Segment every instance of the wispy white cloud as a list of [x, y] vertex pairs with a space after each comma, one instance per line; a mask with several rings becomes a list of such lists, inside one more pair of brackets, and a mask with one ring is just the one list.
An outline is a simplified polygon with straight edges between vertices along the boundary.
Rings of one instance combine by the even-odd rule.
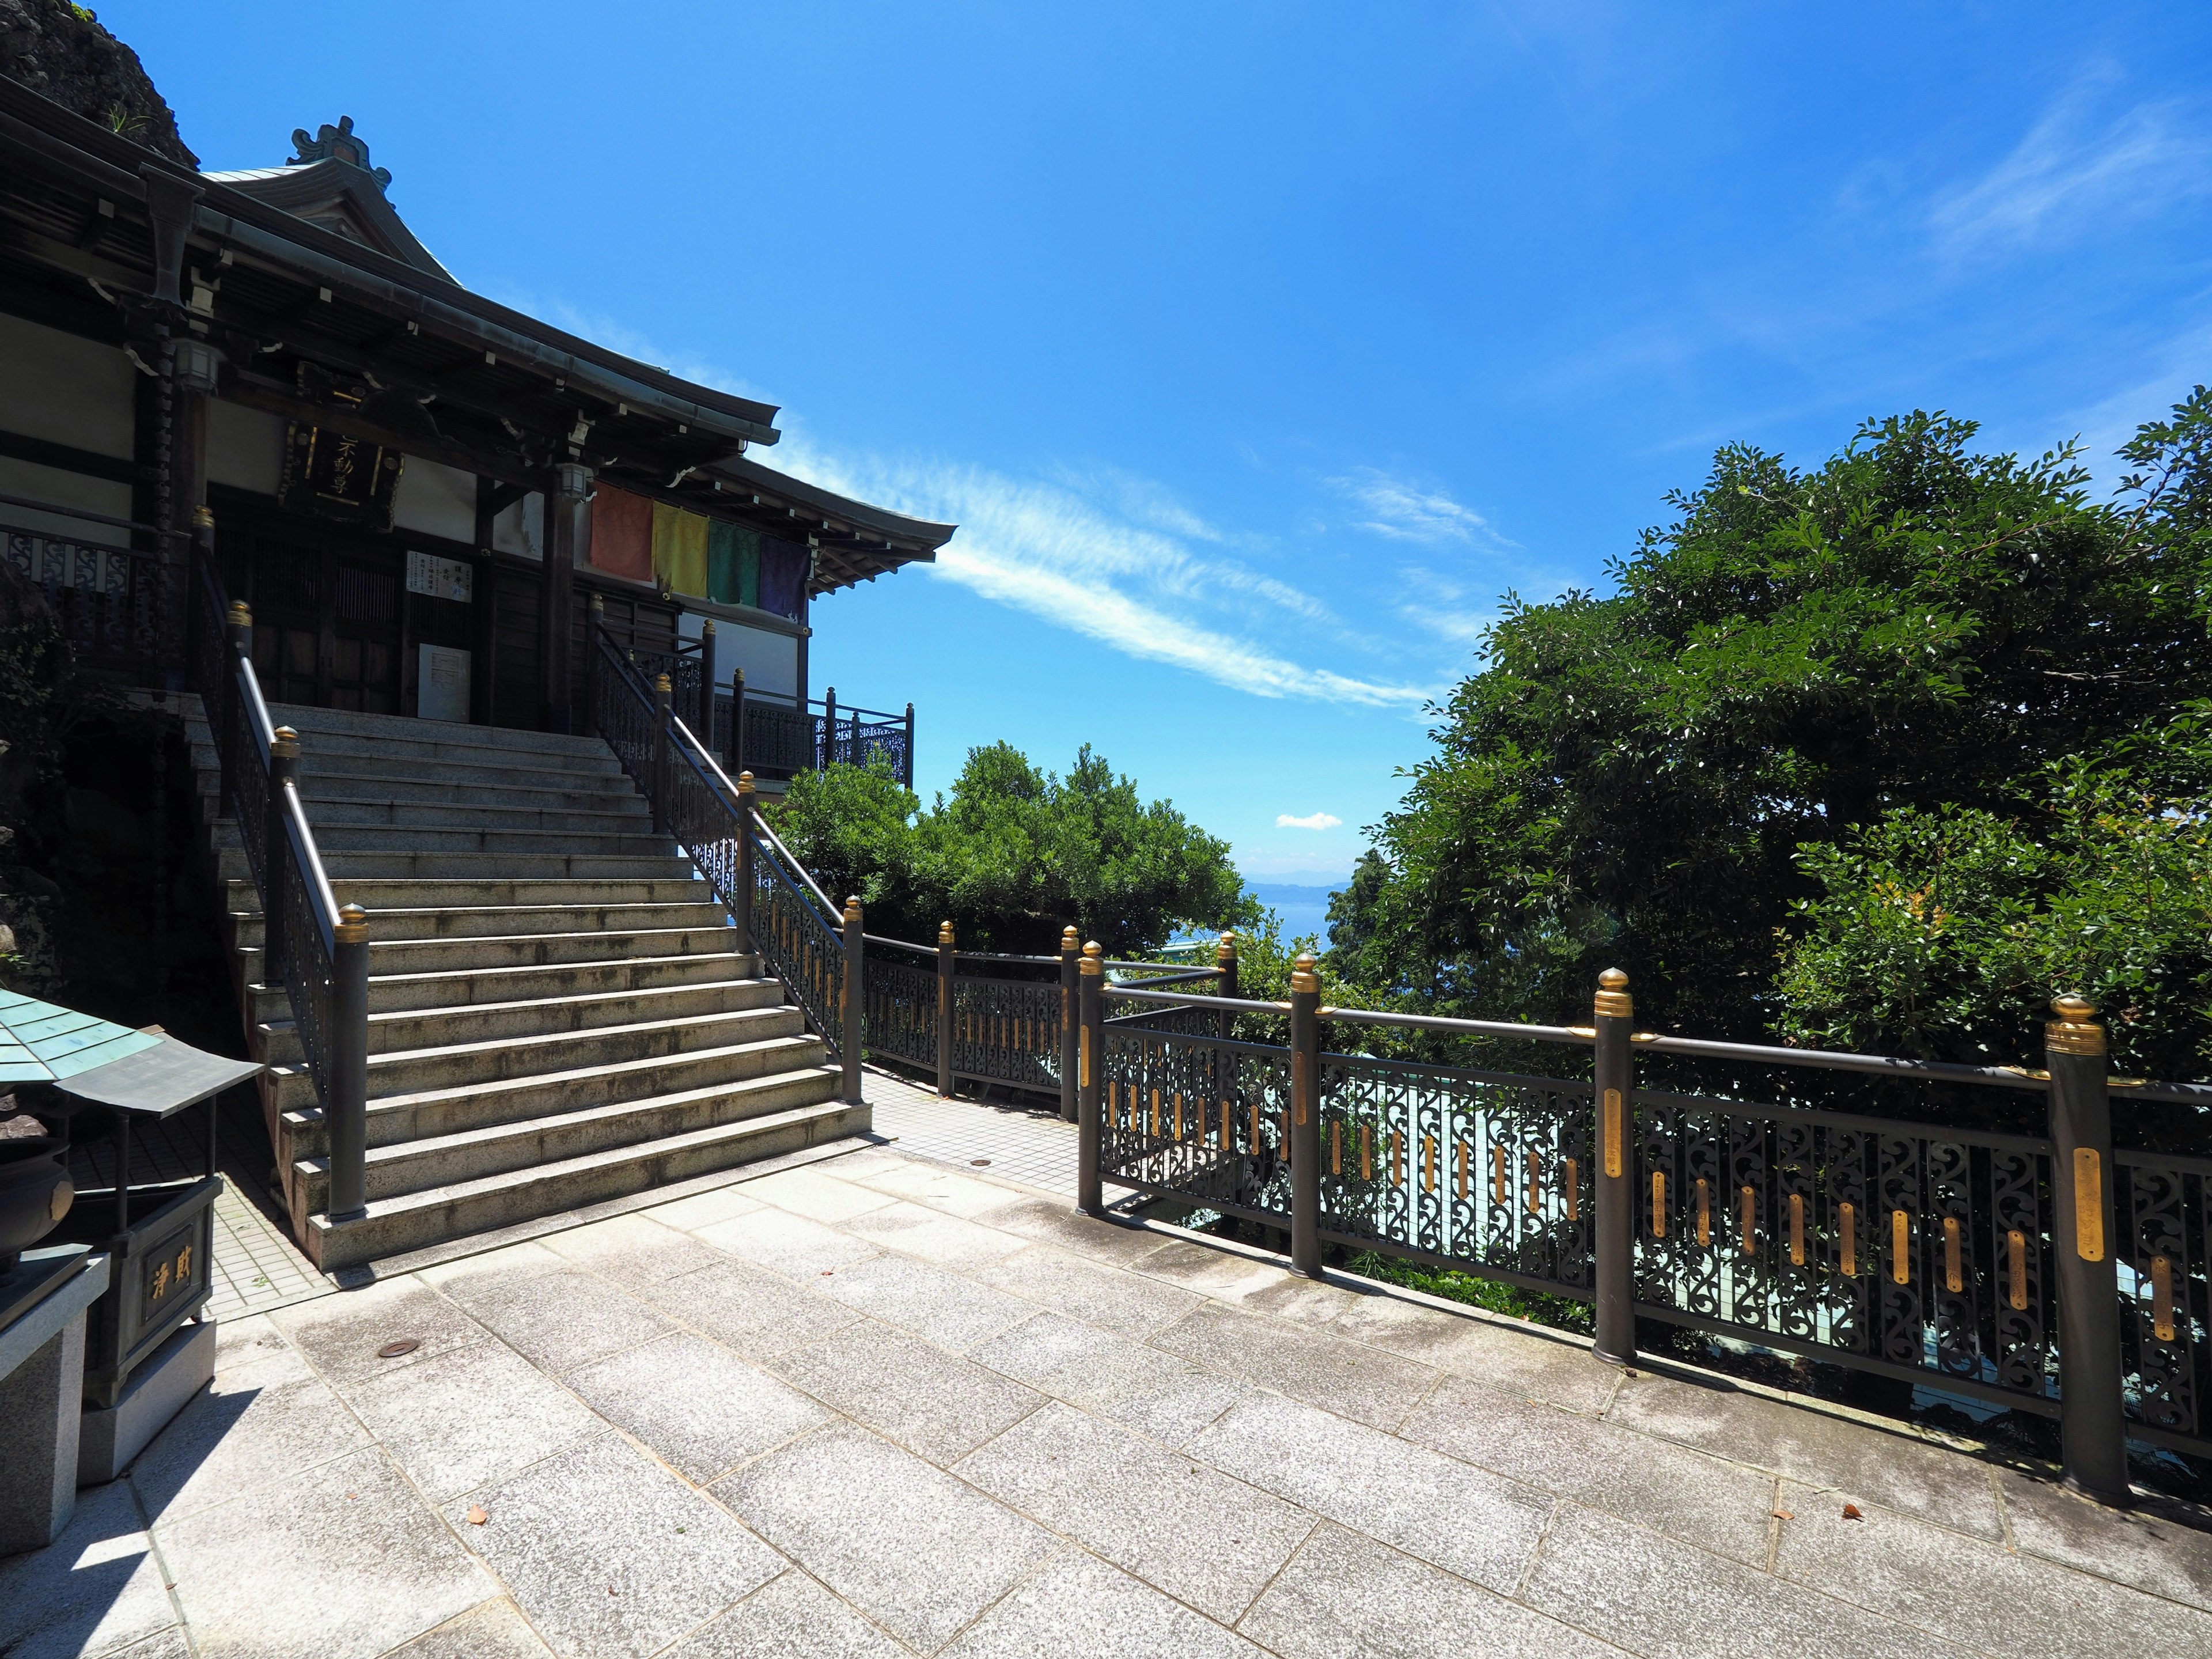
[[1372, 467], [1359, 467], [1352, 474], [1329, 478], [1329, 485], [1373, 514], [1358, 526], [1395, 538], [1428, 544], [1455, 542], [1505, 547], [1515, 545], [1498, 535], [1481, 515], [1441, 492], [1423, 488]]
[[1954, 257], [2007, 249], [2065, 235], [2118, 215], [2137, 215], [2207, 190], [2206, 162], [2212, 158], [2212, 147], [2181, 105], [2172, 101], [2140, 103], [2101, 123], [2095, 109], [2100, 91], [2115, 79], [2114, 71], [2102, 67], [2085, 75], [2056, 99], [2013, 150], [1988, 173], [1938, 198], [1929, 217], [1939, 249]]
[[1343, 822], [1341, 818], [1328, 812], [1319, 811], [1303, 817], [1279, 813], [1275, 820], [1277, 828], [1320, 831], [1340, 827]]
[[1251, 695], [1383, 707], [1419, 708], [1434, 689], [1387, 681], [1306, 663], [1235, 624], [1251, 620], [1243, 597], [1257, 596], [1310, 620], [1325, 619], [1328, 608], [1297, 589], [1224, 557], [1194, 552], [1182, 539], [1133, 520], [1063, 484], [1021, 481], [981, 468], [918, 459], [832, 454], [790, 429], [774, 464], [830, 489], [962, 527], [930, 569], [984, 596], [1099, 641], [1133, 657], [1170, 664]]

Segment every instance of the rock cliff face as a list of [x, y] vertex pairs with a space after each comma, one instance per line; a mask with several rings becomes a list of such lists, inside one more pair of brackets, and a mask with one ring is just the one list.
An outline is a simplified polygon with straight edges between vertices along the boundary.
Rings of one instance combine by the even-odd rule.
[[0, 72], [76, 112], [107, 126], [171, 161], [198, 169], [198, 159], [181, 141], [173, 113], [151, 82], [136, 53], [99, 24], [93, 11], [64, 0], [0, 0]]

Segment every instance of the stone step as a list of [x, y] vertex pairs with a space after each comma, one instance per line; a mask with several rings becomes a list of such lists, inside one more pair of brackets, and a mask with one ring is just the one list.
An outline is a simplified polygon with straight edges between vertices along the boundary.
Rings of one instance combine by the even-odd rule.
[[[369, 1148], [364, 1161], [364, 1189], [372, 1201], [505, 1173], [817, 1103], [836, 1090], [823, 1080], [826, 1067], [764, 1072], [745, 1078], [622, 1103], [580, 1106], [564, 1113]], [[293, 1179], [310, 1211], [327, 1209], [327, 1158], [319, 1152], [295, 1159]]]
[[471, 1181], [373, 1201], [361, 1218], [333, 1223], [325, 1212], [310, 1215], [305, 1241], [312, 1259], [327, 1273], [428, 1246], [867, 1132], [870, 1109], [835, 1103], [836, 1075], [825, 1068], [820, 1074], [821, 1103], [811, 1103]]
[[[368, 988], [370, 1015], [390, 1012], [416, 1012], [750, 980], [758, 972], [755, 957], [731, 952], [421, 973], [372, 977]], [[290, 1019], [289, 1001], [282, 987], [270, 987], [261, 980], [259, 951], [240, 951], [256, 1023]]]
[[[603, 764], [588, 757], [552, 765], [528, 757], [509, 757], [491, 750], [483, 760], [442, 761], [420, 757], [404, 757], [374, 753], [325, 752], [309, 750], [304, 738], [298, 773], [305, 787], [350, 779], [386, 778], [396, 775], [448, 785], [477, 781], [490, 787], [524, 789], [550, 788], [588, 793], [634, 792], [635, 786], [610, 754]], [[216, 751], [211, 740], [191, 744], [192, 763], [204, 793], [220, 783]]]
[[[368, 907], [371, 937], [379, 941], [451, 939], [542, 934], [727, 927], [728, 917], [719, 903], [709, 902], [645, 904], [568, 904], [532, 906], [434, 907], [383, 908]], [[264, 943], [258, 896], [254, 910], [231, 913], [235, 943], [257, 947]]]
[[[673, 841], [643, 830], [632, 832], [441, 829], [427, 826], [325, 825], [309, 817], [317, 846], [327, 862], [331, 855], [361, 852], [386, 857], [434, 853], [488, 854], [506, 861], [520, 855], [568, 854], [602, 857], [672, 856]], [[208, 824], [210, 844], [219, 852], [240, 846], [239, 828], [234, 820], [224, 817]]]
[[[711, 887], [688, 871], [676, 879], [522, 879], [515, 880], [332, 878], [333, 890], [341, 903], [356, 902], [369, 911], [413, 909], [452, 910], [707, 903], [714, 903]], [[251, 880], [241, 877], [226, 880], [226, 907], [232, 915], [258, 915], [260, 898]]]
[[633, 958], [732, 954], [736, 933], [718, 915], [707, 926], [660, 929], [529, 933], [517, 935], [382, 939], [370, 927], [370, 982], [390, 976], [489, 969], [569, 964]]
[[[482, 881], [489, 878], [665, 881], [696, 879], [689, 859], [667, 851], [654, 855], [611, 854], [597, 851], [550, 853], [365, 852], [323, 849], [325, 871], [335, 887], [354, 879], [398, 881], [444, 880]], [[250, 873], [244, 852], [233, 837], [231, 843], [216, 848], [220, 878], [245, 879]]]
[[441, 742], [467, 746], [558, 754], [605, 752], [605, 742], [595, 735], [549, 732], [531, 729], [434, 720], [404, 715], [370, 714], [303, 705], [269, 703], [271, 725], [289, 725], [299, 732], [374, 737], [430, 732]]
[[533, 775], [529, 781], [509, 781], [505, 775], [471, 769], [466, 776], [453, 778], [422, 774], [398, 776], [367, 772], [315, 772], [304, 769], [299, 774], [303, 797], [311, 805], [324, 799], [344, 798], [396, 803], [485, 805], [513, 808], [532, 807], [590, 811], [615, 810], [617, 805], [635, 802], [640, 810], [650, 810], [626, 775], [603, 778], [594, 775]]
[[509, 805], [486, 795], [465, 803], [380, 801], [348, 797], [303, 795], [308, 819], [319, 843], [327, 832], [337, 827], [380, 826], [398, 829], [463, 829], [502, 832], [552, 832], [587, 836], [614, 834], [651, 835], [653, 830], [650, 810], [641, 797], [607, 797], [600, 805], [589, 809]]
[[[800, 1009], [779, 1004], [692, 1016], [479, 1041], [434, 1048], [372, 1052], [367, 1066], [367, 1086], [373, 1124], [380, 1102], [449, 1092], [464, 1087], [551, 1077], [569, 1078], [581, 1073], [698, 1054], [805, 1035], [805, 1015]], [[279, 1109], [305, 1111], [318, 1105], [312, 1076], [302, 1065], [287, 1066], [275, 1093]]]
[[524, 1038], [553, 1032], [586, 1030], [639, 1020], [677, 1019], [751, 1008], [783, 1006], [784, 988], [777, 980], [759, 978], [757, 966], [748, 962], [748, 975], [741, 978], [427, 1010], [390, 1011], [370, 1015], [368, 1042], [372, 1054], [393, 1049], [437, 1047], [499, 1038]]

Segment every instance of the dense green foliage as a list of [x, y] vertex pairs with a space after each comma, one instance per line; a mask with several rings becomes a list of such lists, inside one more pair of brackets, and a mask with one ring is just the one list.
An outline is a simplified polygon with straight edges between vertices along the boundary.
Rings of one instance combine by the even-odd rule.
[[1774, 1033], [1935, 1054], [2026, 1056], [2050, 990], [2077, 983], [2110, 1002], [2122, 1054], [2166, 1072], [2203, 1063], [2208, 983], [2202, 752], [2191, 707], [2212, 694], [2205, 576], [2212, 544], [2212, 400], [2202, 391], [2123, 452], [2136, 469], [2115, 503], [2095, 502], [2070, 447], [2031, 460], [1975, 453], [1971, 423], [1923, 414], [1865, 425], [1844, 450], [1810, 473], [1751, 447], [1724, 447], [1699, 489], [1669, 498], [1679, 516], [1613, 568], [1617, 592], [1510, 606], [1486, 641], [1485, 665], [1443, 705], [1436, 746], [1331, 913], [1336, 979], [1444, 1012], [1556, 1019], [1583, 1017], [1598, 969], [1615, 963], [1631, 972], [1641, 1023], [1742, 1038]]
[[951, 920], [963, 949], [1054, 953], [1070, 922], [1117, 957], [1154, 950], [1185, 927], [1218, 929], [1258, 920], [1223, 842], [1204, 832], [1165, 801], [1142, 802], [1133, 782], [1085, 747], [1064, 777], [1042, 771], [1004, 743], [973, 749], [951, 793], [927, 809], [883, 766], [837, 766], [796, 779], [776, 820], [780, 835], [833, 894], [861, 897], [869, 931], [933, 944], [940, 921]]

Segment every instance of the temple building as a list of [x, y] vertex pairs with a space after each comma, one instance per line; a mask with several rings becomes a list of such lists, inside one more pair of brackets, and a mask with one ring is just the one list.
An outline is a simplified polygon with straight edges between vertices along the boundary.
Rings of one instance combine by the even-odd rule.
[[[280, 167], [197, 174], [3, 79], [0, 85], [0, 520], [14, 532], [73, 540], [10, 543], [15, 564], [52, 585], [83, 586], [63, 547], [122, 542], [137, 558], [82, 556], [95, 588], [132, 615], [137, 638], [103, 644], [129, 678], [176, 678], [183, 538], [210, 516], [227, 593], [252, 608], [254, 660], [270, 702], [559, 732], [575, 726], [586, 607], [597, 598], [610, 630], [676, 677], [680, 709], [696, 712], [702, 672], [717, 692], [713, 720], [729, 753], [732, 675], [742, 669], [749, 711], [745, 762], [774, 776], [811, 764], [851, 732], [852, 714], [817, 698], [808, 666], [812, 600], [933, 556], [952, 532], [811, 486], [756, 459], [777, 441], [776, 407], [684, 380], [467, 291], [404, 225], [350, 119], [292, 134], [293, 155]], [[870, 729], [911, 776], [897, 718], [879, 715]]]

